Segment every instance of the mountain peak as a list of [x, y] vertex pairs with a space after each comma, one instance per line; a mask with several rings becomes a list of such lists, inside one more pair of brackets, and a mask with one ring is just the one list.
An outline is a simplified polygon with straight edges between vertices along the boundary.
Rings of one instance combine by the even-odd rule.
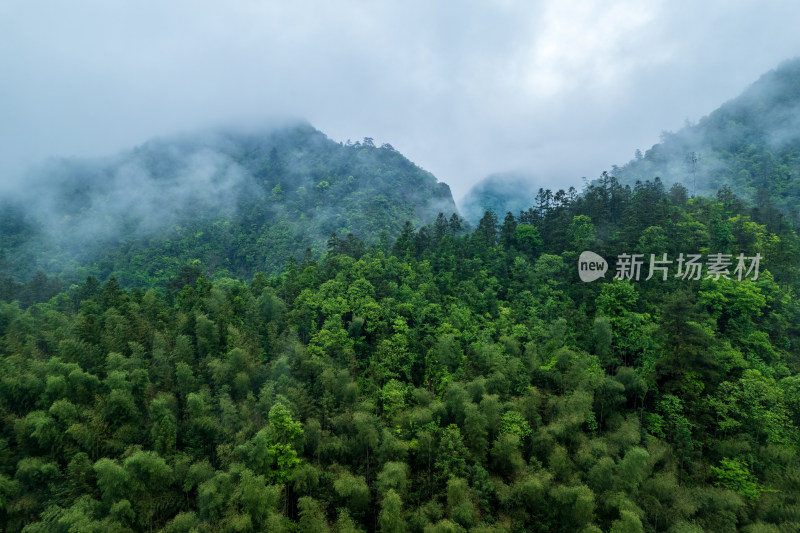
[[70, 278], [75, 264], [92, 265], [82, 270], [102, 278], [114, 273], [122, 283], [141, 284], [125, 276], [137, 254], [152, 255], [164, 280], [186, 261], [198, 259], [211, 271], [244, 278], [259, 270], [274, 272], [289, 258], [308, 248], [317, 256], [325, 251], [329, 234], [336, 233], [374, 241], [384, 231], [390, 238], [398, 235], [406, 219], [416, 225], [432, 222], [440, 211], [448, 215], [457, 211], [448, 187], [388, 145], [376, 147], [369, 138], [357, 143], [337, 143], [303, 120], [268, 127], [235, 129], [228, 128], [155, 138], [116, 156], [96, 160], [53, 159], [32, 173], [25, 189], [0, 206], [7, 218], [21, 218], [26, 222], [9, 226], [7, 256], [19, 277], [38, 268]]

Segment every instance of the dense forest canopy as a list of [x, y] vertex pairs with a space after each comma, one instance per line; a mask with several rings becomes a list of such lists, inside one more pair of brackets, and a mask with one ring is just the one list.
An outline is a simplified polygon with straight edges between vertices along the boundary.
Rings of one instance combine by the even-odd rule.
[[[17, 302], [0, 303], [0, 521], [7, 531], [384, 531], [403, 532], [796, 531], [800, 526], [800, 432], [798, 237], [780, 210], [749, 207], [728, 190], [713, 198], [689, 198], [685, 188], [650, 181], [630, 188], [605, 175], [577, 197], [543, 190], [539, 205], [501, 220], [488, 211], [473, 232], [464, 236], [457, 216], [417, 228], [407, 223], [394, 243], [329, 240], [325, 257], [290, 261], [279, 275], [256, 274], [248, 281], [208, 277], [186, 265], [181, 289], [165, 293], [144, 287], [126, 290], [113, 278], [102, 283], [93, 278], [23, 310]], [[643, 252], [712, 251], [765, 257], [758, 281], [722, 279], [578, 282], [576, 258], [587, 248], [609, 258], [631, 249]]]

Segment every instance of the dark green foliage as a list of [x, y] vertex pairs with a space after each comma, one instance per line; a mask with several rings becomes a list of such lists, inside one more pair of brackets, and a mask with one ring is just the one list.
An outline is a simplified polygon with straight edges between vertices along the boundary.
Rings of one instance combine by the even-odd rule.
[[[715, 198], [688, 198], [684, 191], [651, 181], [631, 188], [605, 174], [579, 197], [541, 189], [532, 208], [516, 216], [487, 213], [472, 234], [461, 235], [460, 220], [440, 216], [428, 226], [398, 225], [397, 240], [370, 246], [337, 230], [320, 260], [313, 253], [287, 262], [280, 274], [256, 273], [248, 283], [187, 263], [158, 278], [136, 270], [154, 284], [130, 289], [113, 277], [102, 283], [93, 277], [60, 293], [0, 303], [0, 517], [5, 531], [410, 531], [532, 532], [663, 531], [794, 531], [800, 521], [800, 431], [800, 313], [797, 235], [785, 221], [758, 221], [757, 212], [728, 191]], [[759, 280], [640, 279], [579, 282], [575, 266], [579, 253], [589, 247], [608, 259], [625, 252], [658, 254], [718, 250], [764, 257]], [[288, 164], [277, 147], [264, 155], [265, 177]], [[294, 194], [285, 182], [270, 185], [269, 195], [284, 202]], [[366, 143], [339, 148], [382, 158]], [[325, 175], [319, 195], [340, 186]]]

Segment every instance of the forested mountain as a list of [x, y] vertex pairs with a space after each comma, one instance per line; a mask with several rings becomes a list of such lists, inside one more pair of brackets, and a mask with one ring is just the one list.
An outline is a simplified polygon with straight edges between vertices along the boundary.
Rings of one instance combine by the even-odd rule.
[[612, 172], [621, 182], [633, 185], [636, 180], [651, 180], [658, 175], [667, 185], [678, 182], [684, 183], [691, 194], [709, 195], [726, 186], [747, 202], [764, 204], [769, 199], [798, 221], [797, 207], [800, 196], [800, 59], [794, 59], [765, 74], [738, 97], [724, 104], [694, 125], [688, 125], [676, 133], [663, 133], [661, 142], [642, 154], [638, 151], [635, 159]]
[[530, 207], [537, 188], [533, 177], [515, 173], [501, 173], [488, 176], [473, 186], [459, 203], [462, 216], [475, 226], [485, 212], [490, 210], [497, 214], [503, 214], [507, 212], [517, 213]]
[[314, 258], [325, 250], [327, 240], [334, 232], [344, 241], [350, 234], [367, 242], [396, 238], [406, 220], [416, 224], [431, 222], [439, 212], [452, 213], [456, 210], [448, 187], [409, 161], [388, 144], [376, 148], [371, 139], [345, 145], [334, 142], [304, 122], [254, 132], [222, 131], [153, 140], [118, 156], [100, 160], [52, 160], [31, 173], [17, 192], [0, 200], [0, 267], [19, 281], [28, 281], [37, 269], [68, 281], [83, 280], [89, 274], [104, 279], [113, 274], [123, 286], [152, 286], [173, 279], [184, 265], [194, 262], [204, 272], [249, 278], [257, 271], [278, 272], [290, 257], [300, 259], [307, 247]]
[[[788, 208], [796, 177], [792, 144], [797, 96], [789, 91], [800, 65], [794, 61], [767, 75], [744, 95], [617, 170], [623, 181], [605, 172], [581, 191], [541, 189], [506, 215], [485, 211], [472, 229], [455, 213], [449, 189], [387, 145], [335, 143], [305, 123], [251, 133], [229, 132], [156, 140], [106, 161], [50, 161], [0, 207], [0, 532], [156, 532], [629, 533], [786, 533], [800, 531], [800, 237]], [[476, 189], [474, 206], [503, 209], [523, 185], [505, 177], [495, 177]], [[697, 154], [687, 186], [661, 180], [680, 180], [687, 148]], [[596, 281], [582, 282], [584, 268], [598, 273]]]
[[[417, 230], [407, 224], [393, 245], [346, 246], [333, 239], [324, 258], [290, 262], [278, 276], [255, 275], [249, 282], [198, 276], [173, 296], [149, 289], [124, 290], [113, 278], [101, 284], [93, 277], [46, 302], [22, 309], [14, 302], [0, 303], [0, 521], [6, 531], [47, 532], [375, 531], [388, 532], [787, 532], [800, 530], [800, 306], [798, 298], [798, 236], [779, 212], [748, 208], [727, 190], [716, 199], [689, 198], [686, 189], [649, 181], [632, 189], [605, 175], [578, 197], [544, 193], [542, 205], [499, 221], [488, 212], [469, 236], [443, 217]], [[588, 248], [609, 259], [624, 253], [724, 253], [763, 257], [759, 277], [705, 276], [700, 279], [668, 278], [578, 281], [577, 255]]]

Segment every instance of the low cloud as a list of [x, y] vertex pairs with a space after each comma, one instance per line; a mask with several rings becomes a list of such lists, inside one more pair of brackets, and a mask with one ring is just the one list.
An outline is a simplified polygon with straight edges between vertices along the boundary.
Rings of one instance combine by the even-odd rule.
[[580, 186], [582, 176], [592, 177], [657, 142], [660, 131], [680, 129], [685, 119], [695, 121], [741, 91], [758, 76], [800, 50], [800, 35], [793, 26], [800, 16], [800, 6], [779, 2], [614, 2], [584, 1], [567, 6], [557, 0], [477, 2], [454, 5], [419, 1], [367, 3], [361, 1], [269, 3], [242, 1], [221, 4], [210, 1], [120, 4], [89, 2], [4, 3], [0, 8], [0, 28], [5, 36], [0, 51], [4, 82], [0, 87], [0, 194], [24, 185], [22, 169], [48, 156], [103, 156], [140, 143], [153, 136], [204, 128], [222, 121], [253, 123], [278, 113], [302, 116], [337, 141], [374, 137], [377, 144], [387, 142], [450, 185], [459, 199], [471, 185], [491, 173], [518, 169], [534, 175], [543, 187]]

